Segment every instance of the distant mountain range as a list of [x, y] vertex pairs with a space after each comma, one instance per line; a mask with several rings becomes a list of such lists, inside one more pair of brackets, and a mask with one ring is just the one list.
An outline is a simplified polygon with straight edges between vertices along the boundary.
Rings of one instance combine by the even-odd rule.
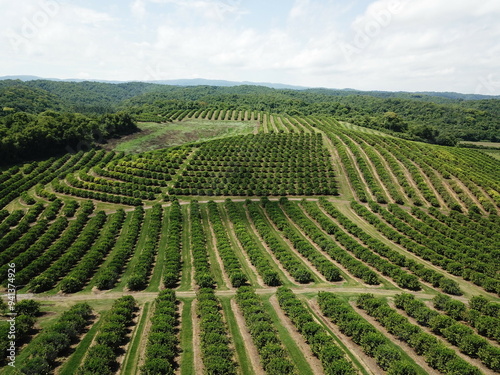
[[[195, 79], [158, 80], [142, 81], [142, 82], [178, 86], [211, 86], [230, 87], [243, 85], [262, 86], [277, 89], [286, 89], [301, 90], [309, 88], [307, 87], [299, 86], [276, 83], [243, 81], [239, 82], [235, 81], [202, 79], [203, 78], [197, 78]], [[0, 80], [19, 80], [23, 81], [42, 80], [46, 80], [66, 82], [83, 82], [88, 81], [117, 84], [121, 83], [132, 82], [130, 81], [118, 81], [86, 79], [68, 79], [46, 78], [28, 75], [18, 75], [14, 76], [4, 76], [0, 77]]]
[[500, 96], [472, 94], [466, 94], [451, 92], [405, 92], [401, 91], [397, 92], [385, 91], [364, 91], [347, 88], [343, 89], [321, 88], [316, 88], [278, 83], [239, 81], [213, 80], [200, 78], [190, 79], [161, 80], [139, 81], [120, 81], [87, 79], [67, 79], [49, 78], [27, 75], [14, 75], [10, 76], [0, 76], [0, 80], [19, 80], [23, 81], [44, 80], [64, 82], [86, 82], [86, 81], [117, 84], [131, 82], [142, 82], [165, 85], [180, 86], [207, 86], [230, 87], [245, 85], [260, 86], [276, 89], [303, 90], [309, 90], [321, 93], [343, 92], [342, 96], [347, 92], [353, 95], [366, 95], [386, 98], [404, 96], [408, 94], [412, 95], [414, 99], [418, 99], [419, 95], [439, 97], [456, 100], [471, 100], [494, 99], [500, 99]]

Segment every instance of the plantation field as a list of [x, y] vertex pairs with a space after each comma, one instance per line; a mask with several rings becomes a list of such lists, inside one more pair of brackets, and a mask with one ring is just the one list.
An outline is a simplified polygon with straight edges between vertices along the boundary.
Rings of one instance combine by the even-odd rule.
[[[7, 374], [365, 374], [500, 374], [500, 161], [477, 150], [410, 142], [322, 116], [295, 117], [255, 111], [216, 110], [176, 111], [162, 115], [166, 123], [141, 123], [142, 132], [102, 150], [93, 150], [10, 167], [0, 174], [0, 280], [7, 302], [17, 306], [15, 369], [4, 355], [0, 372]], [[7, 353], [9, 323], [5, 314], [0, 323], [0, 348]], [[8, 289], [18, 288], [17, 303]]]

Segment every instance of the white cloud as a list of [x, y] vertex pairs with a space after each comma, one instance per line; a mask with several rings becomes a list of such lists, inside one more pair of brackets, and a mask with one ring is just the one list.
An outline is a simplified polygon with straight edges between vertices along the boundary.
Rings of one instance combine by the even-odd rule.
[[[496, 22], [500, 14], [500, 2], [489, 0], [478, 3], [474, 0], [453, 1], [449, 0], [373, 0], [363, 7], [361, 1], [322, 0], [300, 0], [274, 3], [285, 11], [272, 16], [280, 21], [268, 25], [260, 19], [266, 9], [257, 7], [260, 2], [251, 3], [238, 0], [130, 0], [126, 8], [121, 1], [114, 0], [98, 5], [78, 5], [64, 0], [25, 0], [18, 2], [0, 0], [2, 11], [0, 15], [0, 54], [9, 58], [0, 60], [0, 74], [31, 74], [55, 77], [89, 77], [114, 80], [153, 79], [169, 79], [191, 77], [280, 82], [310, 86], [349, 87], [362, 89], [423, 90], [474, 92], [480, 84], [484, 93], [500, 93], [496, 78], [500, 59], [500, 23]], [[59, 5], [58, 10], [49, 14], [41, 5], [41, 1]]]

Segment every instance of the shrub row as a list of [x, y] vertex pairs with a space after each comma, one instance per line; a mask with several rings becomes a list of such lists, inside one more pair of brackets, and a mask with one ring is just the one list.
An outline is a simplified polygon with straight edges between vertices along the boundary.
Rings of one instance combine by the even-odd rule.
[[220, 303], [215, 296], [213, 289], [207, 288], [201, 288], [197, 294], [197, 313], [200, 323], [200, 344], [205, 373], [210, 374], [237, 374], [237, 364], [234, 359], [234, 354], [231, 348], [230, 338], [228, 332], [228, 328], [224, 321]]
[[194, 268], [194, 278], [197, 285], [201, 288], [214, 288], [215, 282], [211, 274], [209, 259], [207, 251], [206, 238], [203, 227], [199, 203], [196, 201], [191, 201], [190, 208], [190, 222], [191, 226], [190, 231], [191, 248]]
[[37, 259], [32, 260], [20, 270], [17, 270], [16, 277], [16, 281], [19, 285], [26, 284], [36, 276], [44, 271], [72, 245], [88, 222], [89, 216], [94, 211], [94, 206], [91, 201], [87, 201], [82, 204], [80, 212], [77, 216], [76, 220], [72, 221], [66, 231], [62, 234], [60, 238], [56, 241], [42, 253], [37, 254], [30, 252], [30, 256]]
[[[438, 295], [433, 299], [434, 307], [439, 310], [444, 311], [447, 315], [456, 320], [461, 320], [465, 321], [477, 330], [479, 334], [494, 340], [500, 343], [500, 318], [498, 317], [484, 314], [481, 312], [487, 309], [479, 310], [472, 308], [468, 309], [466, 303], [452, 299], [448, 296], [442, 295]], [[484, 301], [488, 304], [492, 304], [481, 296], [474, 296], [469, 303], [470, 306], [481, 308], [481, 302]]]
[[348, 302], [341, 299], [332, 293], [320, 292], [318, 295], [318, 302], [321, 310], [324, 315], [329, 318], [339, 327], [340, 331], [353, 340], [369, 356], [374, 358], [378, 366], [389, 374], [394, 375], [401, 375], [405, 374], [409, 375], [417, 374], [415, 365], [403, 360], [403, 350], [391, 343], [389, 339], [363, 318], [350, 306]]
[[[477, 260], [474, 268], [478, 271], [485, 273], [490, 277], [494, 277], [497, 271], [498, 260], [493, 258], [488, 250], [486, 248], [476, 249], [454, 239], [446, 236], [430, 226], [414, 217], [399, 207], [394, 205], [388, 205], [388, 209], [394, 216], [408, 224], [423, 236], [427, 237], [427, 241], [431, 240], [436, 242], [447, 248], [447, 256], [451, 258], [460, 261], [466, 257]], [[424, 238], [419, 236], [415, 239], [420, 242], [420, 238]], [[453, 248], [453, 252], [449, 250]], [[438, 249], [437, 244], [435, 249]]]
[[26, 225], [28, 229], [26, 233], [20, 238], [16, 239], [14, 243], [7, 248], [2, 248], [3, 250], [0, 254], [0, 264], [4, 265], [18, 255], [27, 250], [30, 246], [34, 244], [37, 239], [44, 233], [49, 226], [48, 220], [44, 219], [40, 219], [35, 225], [31, 227], [27, 222], [24, 225], [20, 224], [17, 228], [10, 232], [8, 236], [5, 237], [1, 240], [12, 240], [10, 234], [16, 232], [16, 229], [20, 229], [20, 227]]
[[[95, 166], [94, 171], [100, 176], [111, 178], [136, 184], [144, 186], [167, 186], [168, 182], [163, 180], [157, 180], [149, 178], [141, 177], [136, 176], [128, 173], [119, 172], [113, 169], [104, 169], [100, 166]], [[126, 168], [120, 169], [126, 171]]]
[[[320, 199], [320, 203], [324, 209], [328, 212], [328, 214], [337, 219], [346, 230], [351, 234], [363, 241], [366, 246], [381, 255], [385, 257], [398, 266], [407, 268], [416, 275], [426, 281], [430, 281], [438, 277], [440, 278], [440, 286], [446, 287], [448, 294], [452, 291], [456, 294], [461, 294], [460, 288], [456, 282], [408, 258], [396, 251], [390, 248], [380, 241], [372, 237], [362, 230], [345, 216], [330, 203], [324, 199]], [[416, 277], [412, 283], [416, 286]], [[411, 280], [408, 278], [407, 282]]]
[[165, 262], [163, 282], [166, 288], [175, 286], [179, 279], [181, 268], [182, 233], [182, 228], [183, 224], [181, 207], [178, 200], [173, 200], [170, 208], [169, 215], [167, 238], [165, 253], [166, 262]]
[[14, 352], [18, 351], [22, 343], [28, 341], [29, 335], [33, 330], [36, 320], [36, 316], [39, 312], [40, 303], [33, 300], [22, 300], [17, 303], [15, 307], [15, 314], [16, 312], [15, 321], [14, 332], [10, 331], [12, 327], [9, 321], [2, 320], [0, 324], [0, 350], [3, 354], [0, 358], [0, 367], [11, 361], [8, 357], [12, 355], [11, 350], [11, 341], [13, 341], [11, 335], [15, 336]]
[[[105, 185], [99, 183], [91, 182], [86, 181], [81, 179], [77, 179], [74, 175], [70, 174], [66, 176], [66, 179], [71, 186], [82, 189], [89, 190], [106, 193], [114, 195], [120, 195], [148, 200], [154, 200], [156, 197], [153, 192], [148, 192], [134, 188], [130, 187]], [[80, 175], [84, 175], [84, 171], [80, 171]]]
[[375, 199], [379, 203], [387, 203], [388, 199], [385, 193], [379, 184], [361, 153], [357, 145], [349, 138], [343, 134], [345, 132], [338, 132], [337, 134], [347, 146], [351, 151], [354, 156], [356, 162], [365, 182], [368, 186], [371, 192]]
[[89, 199], [93, 199], [100, 200], [105, 202], [118, 203], [135, 206], [143, 205], [142, 199], [133, 197], [114, 195], [90, 190], [86, 190], [75, 188], [71, 186], [66, 185], [64, 182], [57, 179], [52, 180], [52, 185], [55, 191], [59, 193], [66, 194]]
[[145, 354], [146, 356], [144, 364], [140, 371], [144, 375], [173, 375], [175, 372], [175, 358], [179, 352], [179, 341], [177, 336], [178, 316], [176, 305], [177, 301], [174, 290], [165, 289], [160, 292], [154, 303], [155, 307], [154, 313], [151, 319], [151, 325], [147, 341]]
[[77, 370], [77, 375], [91, 375], [95, 374], [104, 375], [110, 375], [115, 373], [117, 367], [116, 358], [119, 356], [121, 347], [129, 340], [128, 334], [128, 327], [132, 324], [134, 313], [137, 308], [136, 300], [132, 296], [128, 295], [118, 299], [114, 302], [112, 307], [103, 318], [99, 331], [94, 339], [95, 343], [88, 351], [83, 363]]
[[[59, 217], [36, 242], [9, 262], [10, 263], [14, 263], [18, 272], [35, 260], [41, 254], [56, 240], [67, 227], [69, 223], [67, 219], [63, 217]], [[4, 264], [0, 269], [0, 282], [4, 282], [7, 278], [8, 264]]]
[[434, 240], [423, 235], [417, 230], [414, 229], [388, 211], [375, 203], [371, 203], [370, 208], [374, 211], [380, 213], [381, 216], [395, 228], [422, 246], [426, 254], [430, 253], [437, 255], [432, 258], [432, 263], [437, 262], [439, 266], [444, 268], [449, 272], [457, 276], [462, 276], [464, 279], [473, 281], [477, 285], [483, 287], [486, 291], [500, 293], [500, 280], [491, 277], [485, 274], [485, 272], [492, 272], [489, 265], [465, 254], [459, 252], [453, 248], [441, 244]]
[[298, 259], [291, 250], [286, 247], [280, 242], [280, 238], [274, 233], [261, 212], [257, 204], [247, 201], [246, 206], [250, 216], [259, 234], [277, 259], [288, 272], [296, 282], [303, 283], [308, 283], [314, 280], [311, 273]]
[[278, 375], [288, 375], [297, 374], [297, 370], [283, 344], [279, 338], [275, 327], [269, 315], [264, 309], [262, 302], [251, 287], [241, 287], [237, 289], [236, 301], [242, 311], [248, 329], [259, 354], [264, 371], [269, 374]]
[[423, 331], [416, 325], [409, 323], [408, 319], [389, 307], [387, 303], [377, 298], [370, 294], [365, 294], [358, 296], [357, 305], [382, 324], [388, 331], [399, 339], [407, 343], [418, 355], [422, 355], [429, 366], [444, 374], [478, 375], [482, 373], [475, 367], [471, 365], [457, 355], [453, 349], [449, 348], [441, 341], [434, 336]]
[[61, 290], [65, 293], [73, 293], [82, 289], [95, 272], [106, 256], [116, 243], [116, 239], [123, 225], [125, 218], [125, 212], [123, 209], [119, 209], [116, 214], [112, 215], [108, 224], [100, 234], [98, 239], [91, 248], [74, 268], [61, 280], [60, 284]]
[[153, 205], [151, 212], [151, 219], [147, 228], [147, 237], [132, 274], [128, 280], [127, 285], [130, 290], [140, 290], [146, 288], [149, 283], [149, 278], [153, 265], [155, 261], [158, 248], [158, 243], [162, 227], [162, 218], [163, 210], [160, 204], [157, 203]]
[[246, 226], [244, 223], [246, 219], [243, 213], [234, 202], [229, 199], [227, 199], [225, 203], [225, 207], [228, 213], [228, 215], [234, 227], [234, 231], [242, 247], [248, 256], [250, 261], [256, 268], [266, 285], [271, 286], [278, 286], [283, 284], [278, 273], [274, 268], [254, 239], [250, 235]]
[[433, 332], [444, 337], [450, 343], [458, 347], [460, 351], [471, 357], [477, 357], [488, 367], [495, 371], [500, 371], [500, 348], [491, 345], [483, 338], [474, 333], [473, 329], [463, 324], [458, 322], [450, 316], [440, 314], [436, 311], [426, 306], [423, 302], [416, 300], [414, 296], [409, 294], [396, 295], [395, 302], [397, 307], [402, 309], [407, 312], [410, 316], [415, 317], [419, 324], [430, 327]]
[[56, 195], [45, 190], [44, 185], [42, 184], [37, 184], [35, 188], [35, 191], [36, 195], [42, 198], [44, 198], [50, 201], [53, 201], [58, 198], [57, 197]]
[[77, 209], [79, 208], [79, 203], [75, 200], [69, 200], [71, 201], [67, 201], [64, 206], [62, 212], [63, 215], [67, 217], [74, 217], [75, 214]]
[[[277, 202], [271, 202], [266, 198], [261, 201], [270, 219], [276, 226], [292, 244], [297, 251], [303, 256], [310, 261], [313, 266], [324, 276], [327, 281], [333, 282], [342, 280], [339, 269], [328, 259], [312, 245], [301, 235], [293, 227], [289, 222]], [[297, 207], [292, 205], [285, 197], [279, 200], [289, 217], [300, 225], [301, 218], [303, 219], [301, 211]]]
[[141, 231], [144, 218], [144, 209], [141, 207], [136, 207], [132, 215], [132, 217], [128, 226], [128, 231], [125, 238], [119, 244], [113, 253], [110, 261], [105, 268], [101, 269], [95, 277], [95, 283], [98, 289], [102, 290], [106, 289], [110, 289], [115, 285], [119, 278], [129, 259], [136, 249], [138, 239]]
[[[302, 212], [297, 212], [296, 217], [301, 219], [296, 221], [296, 222], [313, 241], [323, 250], [328, 253], [330, 257], [344, 266], [352, 275], [361, 279], [367, 284], [376, 285], [380, 283], [379, 279], [376, 273], [363, 263], [352, 256], [345, 250], [337, 245], [335, 241], [325, 234]], [[319, 222], [322, 228], [325, 229], [328, 221], [325, 215], [314, 205], [304, 201], [303, 206], [307, 213], [312, 217]]]
[[80, 303], [75, 305], [63, 313], [59, 319], [50, 327], [42, 331], [35, 341], [30, 347], [30, 356], [22, 366], [21, 370], [22, 374], [35, 375], [51, 374], [58, 365], [57, 359], [62, 356], [77, 341], [79, 336], [84, 332], [93, 315], [91, 307], [86, 303]]
[[82, 257], [89, 250], [96, 238], [96, 232], [98, 234], [106, 221], [107, 217], [104, 211], [99, 211], [96, 216], [91, 219], [76, 241], [68, 248], [64, 254], [60, 257], [47, 269], [43, 273], [31, 280], [28, 284], [29, 289], [35, 293], [39, 293], [50, 289], [55, 286], [59, 279], [67, 273]]
[[320, 360], [323, 366], [323, 369], [326, 375], [353, 375], [357, 373], [352, 364], [346, 359], [345, 354], [336, 344], [334, 340], [321, 325], [316, 322], [309, 311], [290, 289], [284, 287], [280, 287], [277, 292], [277, 298], [280, 306], [291, 320], [297, 329], [304, 337], [310, 346], [313, 352]]
[[225, 270], [228, 275], [232, 286], [236, 288], [246, 284], [249, 280], [243, 271], [241, 264], [233, 249], [232, 245], [228, 237], [227, 232], [221, 220], [217, 205], [214, 201], [208, 201], [208, 210], [210, 222], [215, 235], [217, 245], [217, 249], [222, 260]]
[[[418, 244], [385, 223], [377, 216], [371, 212], [365, 207], [356, 202], [352, 202], [351, 206], [357, 214], [366, 220], [371, 224], [377, 228], [377, 230], [390, 240], [401, 245], [409, 251], [437, 266], [445, 268], [447, 264], [451, 263], [451, 260], [447, 260], [446, 258], [423, 245]], [[419, 264], [413, 264], [412, 271], [424, 280], [431, 283], [435, 287], [441, 288], [443, 292], [448, 294], [461, 295], [461, 291], [456, 283], [440, 274]]]

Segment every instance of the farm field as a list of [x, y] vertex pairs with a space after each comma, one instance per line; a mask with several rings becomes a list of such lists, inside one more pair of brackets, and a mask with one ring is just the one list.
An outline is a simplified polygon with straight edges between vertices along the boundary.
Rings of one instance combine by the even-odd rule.
[[[478, 150], [432, 145], [404, 140], [321, 115], [291, 116], [258, 111], [214, 110], [176, 111], [162, 116], [168, 123], [141, 123], [142, 133], [108, 144], [105, 149], [80, 152], [10, 167], [0, 174], [0, 282], [8, 304], [17, 308], [15, 358], [1, 357], [1, 374], [339, 374], [458, 374], [500, 374], [500, 161]], [[10, 346], [8, 314], [3, 316], [0, 326], [0, 346], [4, 354]]]

